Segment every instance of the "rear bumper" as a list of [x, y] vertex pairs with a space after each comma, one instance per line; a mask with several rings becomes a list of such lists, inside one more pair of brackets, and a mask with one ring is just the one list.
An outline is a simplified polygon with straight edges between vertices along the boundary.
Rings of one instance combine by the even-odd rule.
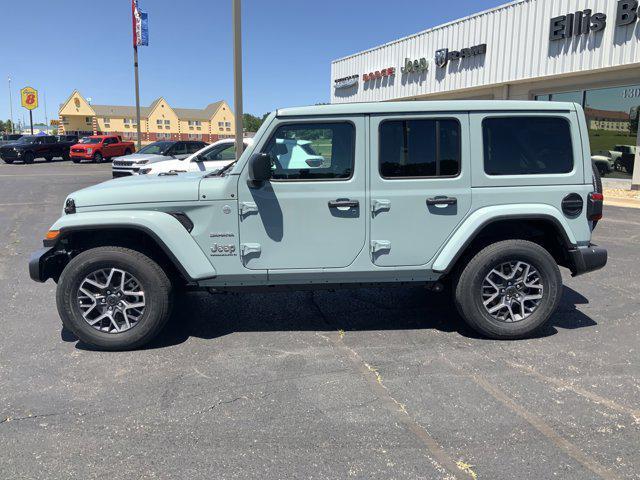
[[586, 247], [580, 247], [570, 250], [569, 254], [572, 260], [572, 268], [571, 268], [573, 276], [576, 276], [598, 270], [602, 268], [607, 264], [608, 254], [606, 249], [593, 245]]

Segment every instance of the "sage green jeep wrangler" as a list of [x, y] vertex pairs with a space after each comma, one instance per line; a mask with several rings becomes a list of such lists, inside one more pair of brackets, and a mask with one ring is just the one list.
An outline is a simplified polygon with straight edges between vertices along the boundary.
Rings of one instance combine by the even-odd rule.
[[70, 194], [64, 206], [64, 212], [47, 233], [43, 249], [33, 255], [29, 266], [32, 279], [42, 282], [50, 278], [57, 282], [57, 306], [64, 325], [84, 342], [105, 349], [129, 349], [148, 343], [169, 319], [173, 293], [186, 287], [216, 291], [238, 291], [392, 285], [422, 285], [438, 290], [450, 285], [459, 314], [479, 333], [495, 339], [519, 339], [530, 335], [550, 320], [563, 294], [559, 265], [578, 275], [604, 267], [608, 252], [591, 244], [592, 231], [602, 214], [602, 194], [592, 165], [585, 116], [579, 104], [546, 102], [450, 101], [336, 105], [283, 109], [269, 116], [240, 160], [214, 172], [138, 176], [108, 181]]

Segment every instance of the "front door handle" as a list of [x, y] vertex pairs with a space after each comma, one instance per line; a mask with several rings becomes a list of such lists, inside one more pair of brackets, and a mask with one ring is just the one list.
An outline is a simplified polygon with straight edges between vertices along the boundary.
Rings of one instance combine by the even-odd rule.
[[329, 208], [358, 208], [359, 206], [359, 201], [357, 200], [352, 200], [345, 199], [341, 200], [329, 201], [328, 204]]
[[441, 196], [435, 196], [437, 197], [428, 198], [427, 201], [427, 206], [446, 205], [450, 206], [452, 205], [456, 205], [457, 203], [457, 198], [453, 197]]

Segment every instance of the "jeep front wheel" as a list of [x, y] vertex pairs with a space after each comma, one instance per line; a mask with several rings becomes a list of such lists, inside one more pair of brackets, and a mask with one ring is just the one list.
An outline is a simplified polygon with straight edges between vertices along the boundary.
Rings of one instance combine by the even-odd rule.
[[562, 278], [558, 267], [554, 259], [547, 250], [532, 242], [521, 240], [506, 240], [491, 245], [478, 252], [464, 267], [456, 285], [455, 296], [456, 305], [460, 314], [470, 327], [489, 338], [500, 339], [517, 339], [526, 338], [546, 324], [560, 302], [562, 291]]
[[101, 153], [100, 152], [96, 152], [93, 157], [93, 161], [98, 164], [103, 162], [103, 157]]
[[172, 291], [170, 282], [166, 274], [158, 264], [144, 254], [130, 249], [117, 247], [98, 247], [81, 253], [71, 260], [62, 273], [57, 288], [57, 307], [64, 325], [84, 343], [106, 350], [121, 350], [137, 348], [147, 343], [158, 334], [170, 316]]

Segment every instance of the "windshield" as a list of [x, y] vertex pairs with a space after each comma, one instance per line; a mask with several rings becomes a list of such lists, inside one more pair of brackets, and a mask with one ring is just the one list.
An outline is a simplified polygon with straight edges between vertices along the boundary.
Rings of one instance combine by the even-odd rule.
[[81, 144], [100, 144], [102, 139], [89, 137], [84, 137], [78, 142]]
[[172, 142], [155, 142], [140, 149], [138, 153], [143, 154], [164, 155], [174, 143]]
[[31, 144], [35, 142], [37, 137], [33, 136], [34, 137], [28, 136], [30, 137], [24, 136], [15, 142], [21, 144]]

